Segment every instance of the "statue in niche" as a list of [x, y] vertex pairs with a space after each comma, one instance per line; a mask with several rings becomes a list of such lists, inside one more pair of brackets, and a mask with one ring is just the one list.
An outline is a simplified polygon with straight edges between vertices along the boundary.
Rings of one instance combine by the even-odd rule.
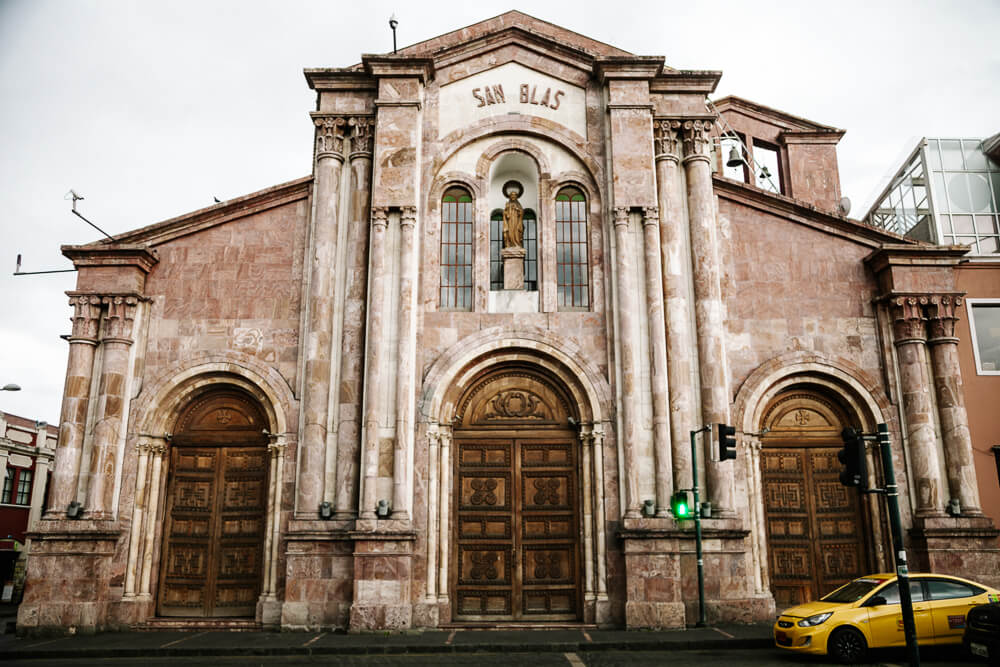
[[524, 228], [523, 221], [524, 211], [522, 205], [517, 201], [523, 192], [523, 186], [518, 181], [510, 180], [503, 185], [502, 191], [508, 200], [503, 210], [503, 248], [523, 248], [523, 236]]

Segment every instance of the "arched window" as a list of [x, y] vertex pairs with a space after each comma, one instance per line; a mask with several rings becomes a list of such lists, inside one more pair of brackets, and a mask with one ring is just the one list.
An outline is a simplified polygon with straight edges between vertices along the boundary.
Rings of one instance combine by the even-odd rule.
[[440, 305], [441, 309], [472, 310], [473, 262], [473, 203], [471, 195], [465, 190], [460, 188], [452, 188], [446, 191], [442, 199], [441, 214], [441, 242], [440, 265], [441, 269], [440, 290]]
[[556, 225], [557, 291], [558, 307], [579, 308], [589, 307], [589, 284], [587, 227], [586, 216], [587, 208], [585, 196], [578, 188], [566, 187], [558, 193], [555, 203]]
[[[523, 244], [525, 249], [524, 270], [524, 291], [538, 291], [538, 250], [537, 217], [533, 209], [528, 208], [524, 212], [523, 221], [524, 225]], [[490, 219], [490, 289], [494, 291], [503, 289], [503, 261], [501, 255], [503, 227], [503, 209], [495, 209], [492, 213]]]

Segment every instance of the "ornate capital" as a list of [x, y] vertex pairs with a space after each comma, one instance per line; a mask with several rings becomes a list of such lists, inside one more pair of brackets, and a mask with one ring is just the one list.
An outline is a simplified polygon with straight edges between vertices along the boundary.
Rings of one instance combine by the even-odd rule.
[[659, 221], [659, 208], [655, 206], [653, 207], [643, 207], [643, 225], [658, 225]]
[[167, 446], [163, 443], [151, 443], [149, 446], [149, 450], [151, 455], [161, 457], [165, 455], [167, 451]]
[[140, 440], [135, 446], [135, 450], [140, 456], [145, 455], [149, 455], [154, 445], [150, 441], [146, 440]]
[[401, 209], [401, 214], [400, 223], [402, 227], [408, 227], [412, 228], [415, 224], [416, 220], [417, 210], [415, 206], [403, 206]]
[[351, 137], [351, 157], [365, 157], [370, 156], [373, 152], [375, 121], [373, 117], [369, 116], [358, 116], [352, 117], [348, 120], [348, 125], [352, 130]]
[[345, 118], [337, 116], [314, 117], [314, 123], [316, 127], [316, 158], [332, 157], [343, 160], [344, 141], [347, 123]]
[[613, 224], [617, 227], [621, 225], [628, 225], [628, 207], [616, 207], [613, 209], [614, 219]]
[[102, 301], [108, 308], [104, 323], [103, 340], [107, 341], [111, 340], [132, 343], [133, 325], [139, 300], [132, 296], [104, 296]]
[[98, 325], [101, 313], [101, 297], [92, 295], [71, 296], [69, 303], [74, 309], [74, 313], [71, 318], [72, 326], [71, 340], [87, 341], [92, 343], [96, 341], [98, 332]]
[[893, 298], [890, 303], [893, 322], [894, 337], [896, 345], [917, 341], [921, 342], [926, 340], [925, 323], [923, 308], [928, 302], [928, 297], [905, 296]]
[[654, 135], [654, 152], [657, 159], [672, 159], [676, 161], [680, 158], [680, 139], [679, 134], [681, 127], [681, 122], [677, 120], [661, 119], [654, 119], [653, 123]]
[[955, 335], [955, 324], [959, 318], [956, 314], [956, 308], [962, 304], [962, 297], [954, 295], [929, 296], [927, 308], [928, 319], [927, 323], [928, 331], [928, 338], [930, 343], [957, 342]]
[[683, 137], [684, 155], [685, 159], [690, 159], [698, 157], [708, 157], [711, 140], [710, 133], [713, 126], [713, 121], [693, 120], [688, 120], [683, 122]]
[[281, 440], [267, 444], [267, 449], [271, 458], [274, 459], [279, 459], [284, 457], [287, 448], [287, 444]]
[[380, 207], [372, 207], [371, 211], [372, 225], [377, 229], [385, 230], [388, 224], [388, 207], [378, 206]]

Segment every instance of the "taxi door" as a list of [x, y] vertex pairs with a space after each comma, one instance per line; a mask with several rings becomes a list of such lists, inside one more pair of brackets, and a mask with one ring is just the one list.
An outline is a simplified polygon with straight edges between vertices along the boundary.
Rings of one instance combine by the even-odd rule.
[[[877, 593], [886, 599], [886, 604], [867, 606], [869, 627], [871, 638], [870, 647], [905, 646], [905, 636], [897, 582], [893, 582]], [[920, 580], [910, 579], [910, 586], [917, 639], [921, 645], [933, 643], [934, 637], [934, 628], [929, 603], [924, 601], [923, 588]]]
[[927, 578], [926, 581], [930, 608], [934, 627], [935, 643], [961, 643], [968, 612], [972, 607], [985, 601], [982, 592], [962, 582], [944, 579]]

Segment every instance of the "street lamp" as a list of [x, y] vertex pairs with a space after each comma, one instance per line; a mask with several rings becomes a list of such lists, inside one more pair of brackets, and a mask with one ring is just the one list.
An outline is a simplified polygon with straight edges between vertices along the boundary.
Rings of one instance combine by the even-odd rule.
[[7, 383], [9, 384], [4, 385], [0, 390], [5, 391], [19, 391], [22, 389], [19, 385], [11, 383]]

